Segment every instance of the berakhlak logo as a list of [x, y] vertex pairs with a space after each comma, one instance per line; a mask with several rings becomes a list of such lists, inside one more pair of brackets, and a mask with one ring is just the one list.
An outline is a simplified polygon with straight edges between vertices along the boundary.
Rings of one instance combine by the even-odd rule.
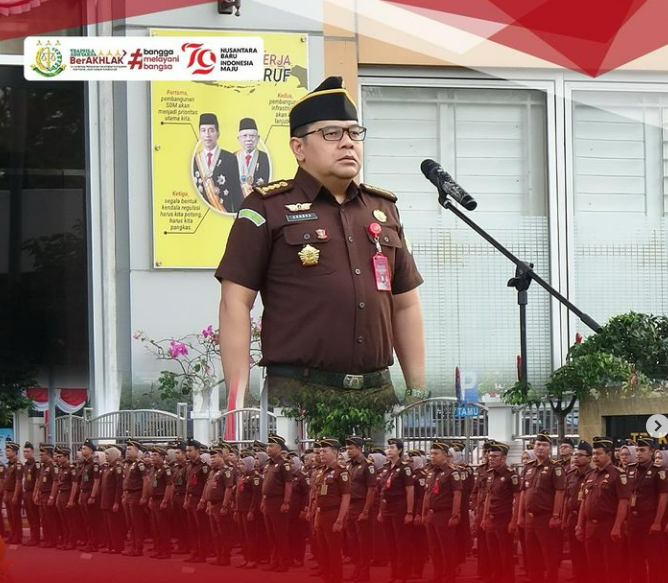
[[180, 49], [186, 53], [190, 52], [190, 57], [187, 66], [188, 69], [193, 68], [192, 73], [205, 75], [210, 73], [214, 70], [216, 62], [216, 55], [211, 49], [205, 48], [202, 43], [184, 43]]
[[59, 48], [60, 44], [58, 40], [53, 44], [48, 40], [43, 43], [39, 40], [37, 44], [39, 47], [36, 54], [35, 63], [30, 67], [36, 72], [45, 77], [54, 77], [62, 72], [65, 68], [63, 62], [62, 53]]

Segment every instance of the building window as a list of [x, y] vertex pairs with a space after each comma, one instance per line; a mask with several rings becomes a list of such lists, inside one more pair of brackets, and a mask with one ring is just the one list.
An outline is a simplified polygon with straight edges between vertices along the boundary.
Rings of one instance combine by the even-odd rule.
[[[436, 191], [422, 175], [419, 167], [424, 158], [437, 159], [480, 204], [471, 216], [522, 259], [535, 263], [537, 272], [549, 280], [549, 234], [547, 194], [546, 94], [534, 90], [363, 85], [362, 93], [364, 124], [369, 130], [365, 146], [364, 180], [397, 193], [400, 212], [417, 262], [426, 282], [421, 289], [425, 318], [427, 342], [428, 381], [433, 392], [452, 395], [455, 367], [461, 367], [482, 392], [495, 392], [517, 380], [516, 358], [520, 351], [519, 316], [515, 291], [505, 286], [514, 273], [514, 266], [472, 230], [438, 205]], [[529, 292], [529, 381], [541, 387], [552, 371], [550, 307], [549, 295], [534, 284]]]

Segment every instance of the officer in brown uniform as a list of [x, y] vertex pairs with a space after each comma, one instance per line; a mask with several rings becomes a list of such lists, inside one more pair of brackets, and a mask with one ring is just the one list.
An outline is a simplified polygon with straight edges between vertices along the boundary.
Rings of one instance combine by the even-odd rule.
[[183, 554], [190, 553], [190, 543], [187, 514], [184, 508], [184, 504], [186, 500], [186, 489], [187, 485], [186, 474], [187, 465], [188, 461], [186, 455], [186, 443], [181, 439], [170, 445], [174, 453], [174, 461], [172, 465], [173, 481], [173, 499], [171, 521], [171, 531], [176, 539], [176, 547], [174, 551], [177, 554]]
[[338, 463], [338, 456], [341, 446], [338, 440], [331, 438], [321, 440], [322, 455], [325, 466], [320, 484], [316, 492], [316, 506], [315, 529], [318, 539], [320, 568], [324, 583], [343, 583], [343, 559], [342, 552], [344, 524], [350, 503], [350, 477], [347, 469]]
[[580, 441], [573, 453], [573, 458], [575, 466], [574, 470], [568, 472], [566, 477], [565, 498], [562, 520], [562, 529], [565, 533], [568, 541], [575, 583], [590, 583], [591, 581], [587, 557], [584, 547], [576, 538], [576, 530], [581, 503], [584, 497], [584, 484], [592, 469], [591, 465], [592, 453], [591, 445], [585, 441]]
[[204, 493], [206, 501], [206, 512], [209, 517], [214, 549], [216, 556], [210, 563], [220, 566], [229, 566], [232, 543], [231, 534], [233, 510], [232, 510], [234, 478], [232, 468], [226, 464], [224, 455], [225, 447], [220, 445], [210, 447], [211, 459], [211, 469]]
[[23, 469], [23, 502], [30, 529], [30, 539], [24, 544], [27, 546], [34, 546], [39, 544], [40, 540], [40, 526], [39, 509], [34, 503], [33, 497], [34, 489], [40, 469], [40, 462], [35, 459], [34, 451], [34, 447], [32, 443], [26, 442], [23, 449], [24, 460]]
[[146, 526], [145, 517], [145, 508], [148, 500], [149, 488], [149, 481], [148, 470], [142, 458], [143, 444], [133, 439], [128, 439], [126, 443], [126, 456], [129, 463], [124, 467], [123, 492], [123, 499], [127, 507], [131, 530], [131, 542], [129, 550], [123, 551], [123, 555], [134, 557], [142, 556], [144, 547]]
[[572, 439], [568, 438], [562, 438], [559, 443], [559, 458], [558, 462], [567, 473], [571, 470], [571, 461], [574, 451], [574, 443]]
[[239, 568], [252, 569], [256, 568], [258, 560], [258, 525], [262, 523], [262, 517], [259, 511], [262, 497], [261, 475], [255, 470], [253, 452], [249, 450], [243, 450], [240, 457], [240, 471], [235, 494], [235, 515], [239, 525], [242, 538], [242, 546], [245, 562]]
[[11, 441], [6, 441], [5, 446], [5, 453], [8, 460], [4, 483], [4, 500], [9, 526], [9, 535], [8, 542], [11, 544], [22, 544], [21, 504], [22, 498], [22, 479], [23, 465], [18, 456], [20, 448], [19, 444]]
[[550, 458], [551, 450], [551, 440], [548, 434], [539, 433], [534, 442], [535, 459], [527, 464], [523, 481], [518, 524], [525, 529], [525, 544], [528, 576], [532, 583], [551, 583], [557, 580], [561, 551], [561, 517], [564, 497], [565, 479], [565, 471], [556, 461]]
[[461, 442], [451, 442], [452, 463], [458, 468], [462, 485], [461, 520], [456, 532], [456, 561], [458, 565], [463, 565], [473, 546], [472, 541], [469, 512], [471, 505], [471, 499], [475, 483], [475, 471], [466, 461], [464, 454], [465, 444]]
[[422, 522], [425, 523], [434, 572], [433, 583], [450, 583], [454, 581], [455, 575], [455, 532], [460, 521], [461, 503], [461, 490], [462, 486], [458, 470], [448, 462], [448, 456], [449, 444], [436, 440], [432, 445], [430, 452], [430, 459], [431, 467], [427, 475], [425, 498], [423, 506]]
[[519, 500], [521, 488], [520, 479], [516, 472], [506, 464], [507, 455], [509, 448], [506, 444], [495, 442], [490, 446], [488, 458], [489, 465], [486, 489], [486, 496], [483, 514], [482, 528], [485, 534], [490, 560], [491, 579], [500, 583], [514, 583], [515, 577], [513, 541], [516, 530], [519, 510]]
[[623, 524], [627, 514], [629, 500], [631, 496], [631, 486], [625, 472], [612, 464], [613, 440], [606, 437], [595, 437], [592, 444], [594, 469], [587, 477], [584, 484], [584, 499], [581, 505], [576, 535], [579, 541], [584, 542], [592, 573], [595, 571], [598, 580], [608, 583], [623, 583], [622, 566], [624, 558], [621, 546]]
[[414, 518], [412, 525], [405, 526], [410, 543], [408, 549], [409, 574], [411, 579], [422, 579], [424, 568], [428, 558], [428, 545], [425, 525], [422, 521], [423, 508], [426, 490], [426, 479], [427, 473], [424, 467], [424, 460], [420, 450], [414, 449], [409, 451], [406, 460], [412, 469], [414, 489], [414, 504], [413, 508]]
[[101, 479], [101, 494], [100, 505], [108, 547], [107, 552], [111, 554], [118, 554], [123, 552], [126, 531], [124, 513], [122, 509], [123, 483], [124, 466], [120, 449], [112, 444], [105, 449], [106, 462]]
[[489, 465], [487, 460], [491, 443], [488, 439], [482, 445], [481, 464], [476, 468], [475, 477], [475, 482], [471, 499], [471, 506], [475, 512], [475, 528], [477, 539], [477, 559], [478, 557], [477, 570], [478, 578], [484, 580], [488, 580], [490, 575], [490, 569], [489, 556], [485, 534], [481, 529], [481, 525], [483, 517], [487, 480], [487, 472]]
[[309, 502], [310, 486], [310, 479], [303, 470], [303, 463], [297, 452], [292, 451], [287, 454], [293, 475], [291, 499], [289, 513], [289, 549], [290, 567], [299, 567], [303, 566], [305, 553], [308, 524], [306, 520], [306, 508]]
[[99, 494], [101, 474], [101, 469], [94, 457], [96, 446], [90, 439], [86, 439], [82, 447], [82, 458], [80, 470], [79, 489], [79, 497], [78, 501], [82, 516], [86, 542], [82, 550], [86, 552], [98, 552], [98, 530], [100, 522], [99, 509]]
[[408, 571], [410, 566], [405, 550], [409, 543], [407, 525], [411, 525], [413, 521], [414, 495], [414, 486], [410, 466], [403, 460], [404, 446], [403, 441], [395, 438], [389, 438], [386, 453], [388, 460], [384, 467], [381, 477], [381, 506], [378, 520], [383, 524], [391, 565], [391, 579], [405, 582], [410, 574]]
[[285, 443], [285, 439], [277, 435], [268, 436], [267, 451], [269, 459], [264, 472], [263, 495], [261, 506], [261, 511], [264, 515], [269, 542], [271, 549], [271, 563], [265, 570], [280, 572], [287, 571], [289, 551], [288, 553], [289, 508], [292, 491], [292, 475], [290, 464], [281, 456]]
[[628, 521], [628, 536], [633, 546], [634, 564], [630, 572], [632, 583], [645, 583], [659, 581], [666, 569], [662, 531], [662, 524], [668, 501], [668, 475], [654, 465], [655, 440], [650, 437], [638, 437], [636, 444], [636, 453], [637, 463], [627, 469], [632, 490]]
[[57, 486], [56, 509], [59, 521], [61, 537], [61, 544], [57, 547], [63, 550], [73, 550], [76, 546], [76, 527], [75, 518], [73, 514], [73, 508], [68, 507], [71, 500], [73, 476], [76, 472], [69, 462], [70, 449], [66, 447], [56, 447], [54, 450], [54, 458], [59, 470], [57, 480]]
[[39, 448], [40, 456], [40, 469], [33, 499], [40, 511], [40, 521], [42, 528], [42, 541], [39, 546], [43, 548], [54, 548], [58, 542], [59, 529], [56, 504], [59, 470], [53, 461], [54, 446], [50, 444], [41, 444]]
[[202, 443], [191, 438], [187, 443], [186, 453], [188, 458], [186, 473], [186, 498], [184, 505], [188, 518], [188, 525], [191, 547], [191, 556], [183, 561], [194, 563], [205, 563], [207, 551], [210, 543], [209, 538], [210, 529], [208, 525], [208, 517], [206, 513], [206, 501], [201, 498], [209, 475], [210, 467], [201, 460]]
[[171, 513], [173, 493], [173, 473], [171, 468], [166, 462], [167, 448], [160, 446], [154, 446], [151, 451], [153, 465], [151, 469], [149, 478], [150, 486], [150, 508], [156, 549], [152, 557], [159, 559], [171, 559]]
[[385, 411], [397, 403], [388, 368], [396, 348], [410, 396], [424, 396], [424, 334], [417, 287], [423, 282], [406, 244], [394, 194], [384, 190], [355, 182], [361, 167], [365, 129], [359, 125], [356, 107], [338, 77], [330, 77], [295, 105], [290, 112], [291, 147], [299, 168], [294, 178], [257, 187], [246, 198], [231, 231], [216, 277], [223, 283], [220, 311], [220, 343], [227, 386], [246, 386], [249, 372], [250, 312], [259, 290], [263, 300], [262, 365], [267, 367], [267, 386], [272, 402], [310, 406], [347, 403], [353, 406], [363, 403]]
[[372, 544], [372, 523], [370, 519], [376, 492], [377, 478], [374, 465], [370, 463], [363, 453], [364, 440], [357, 436], [346, 437], [346, 448], [349, 458], [347, 465], [348, 472], [350, 476], [350, 487], [351, 495], [350, 506], [347, 516], [347, 532], [350, 550], [355, 568], [349, 579], [355, 581], [369, 581], [370, 575], [371, 554], [369, 550]]
[[5, 538], [6, 534], [3, 516], [2, 507], [4, 503], [4, 483], [6, 476], [7, 469], [4, 463], [0, 459], [0, 537]]

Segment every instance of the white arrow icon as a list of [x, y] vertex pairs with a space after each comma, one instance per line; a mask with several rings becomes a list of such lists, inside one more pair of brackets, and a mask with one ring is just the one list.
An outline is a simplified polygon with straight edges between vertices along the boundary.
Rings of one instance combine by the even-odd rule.
[[654, 438], [662, 438], [668, 435], [668, 418], [665, 416], [660, 414], [656, 414], [649, 417], [646, 424], [646, 428], [649, 434]]

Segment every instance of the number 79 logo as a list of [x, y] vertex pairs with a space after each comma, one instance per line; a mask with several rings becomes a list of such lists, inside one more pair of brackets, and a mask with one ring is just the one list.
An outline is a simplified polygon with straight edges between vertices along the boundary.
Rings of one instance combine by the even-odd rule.
[[189, 61], [187, 65], [188, 70], [195, 67], [192, 72], [195, 74], [200, 74], [205, 75], [211, 73], [214, 69], [216, 62], [216, 55], [211, 49], [205, 48], [202, 43], [184, 43], [182, 46], [182, 51], [190, 54]]

